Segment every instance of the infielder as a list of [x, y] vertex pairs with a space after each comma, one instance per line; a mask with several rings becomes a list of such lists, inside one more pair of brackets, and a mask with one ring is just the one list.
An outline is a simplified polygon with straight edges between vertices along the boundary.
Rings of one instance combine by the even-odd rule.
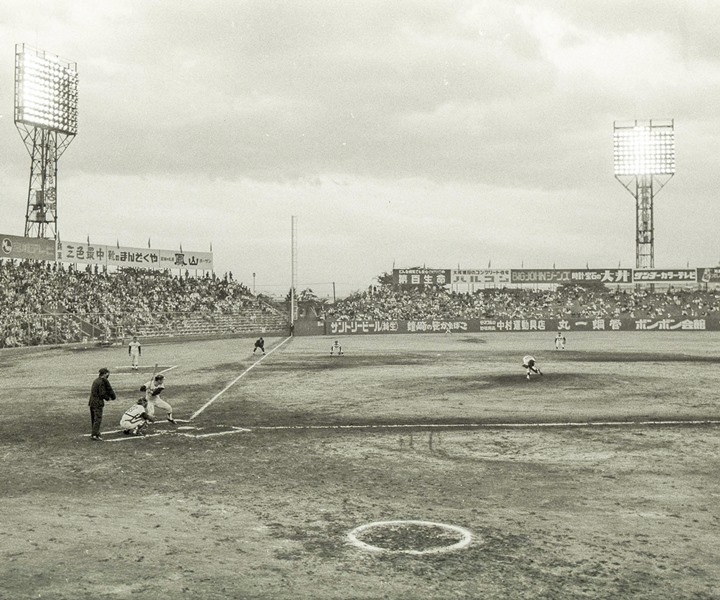
[[563, 335], [561, 331], [558, 331], [557, 335], [555, 338], [555, 349], [558, 350], [564, 350], [565, 348], [566, 339], [564, 335]]
[[343, 355], [342, 347], [339, 342], [337, 339], [331, 347], [330, 353], [332, 356], [336, 350], [338, 355]]
[[254, 345], [253, 353], [254, 355], [257, 349], [261, 350], [262, 354], [265, 354], [264, 344], [264, 340], [262, 336], [256, 340], [256, 341]]
[[527, 355], [523, 357], [523, 362], [522, 366], [526, 369], [526, 376], [529, 381], [530, 377], [530, 373], [534, 373], [542, 376], [543, 374], [540, 369], [536, 364], [536, 359], [531, 355]]
[[165, 388], [164, 383], [164, 375], [158, 374], [152, 380], [141, 386], [140, 391], [145, 391], [145, 398], [147, 402], [147, 413], [154, 418], [156, 406], [167, 412], [167, 421], [173, 424], [177, 424], [172, 415], [173, 410], [171, 405], [159, 396]]
[[120, 427], [122, 428], [125, 435], [145, 435], [144, 429], [146, 428], [148, 422], [154, 422], [154, 417], [148, 414], [147, 409], [148, 403], [145, 397], [141, 397], [138, 402], [128, 409], [123, 415], [120, 422]]
[[133, 336], [132, 340], [128, 346], [128, 354], [131, 358], [131, 365], [133, 370], [137, 370], [139, 363], [139, 359], [141, 355], [141, 345], [138, 340], [137, 336]]

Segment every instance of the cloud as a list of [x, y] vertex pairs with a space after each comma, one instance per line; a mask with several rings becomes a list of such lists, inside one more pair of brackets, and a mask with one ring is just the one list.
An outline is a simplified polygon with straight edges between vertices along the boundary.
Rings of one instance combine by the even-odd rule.
[[[720, 148], [716, 110], [720, 89], [720, 44], [713, 28], [720, 9], [715, 3], [650, 0], [565, 1], [308, 1], [98, 2], [9, 1], [0, 28], [2, 39], [29, 43], [77, 62], [80, 76], [80, 132], [59, 162], [59, 213], [63, 234], [143, 245], [152, 236], [153, 244], [205, 249], [212, 240], [220, 270], [233, 270], [247, 282], [254, 271], [265, 284], [284, 287], [289, 276], [289, 217], [299, 216], [301, 272], [306, 281], [367, 281], [393, 264], [449, 266], [518, 265], [583, 264], [634, 260], [634, 204], [612, 175], [613, 120], [675, 118], [678, 172], [657, 200], [656, 260], [671, 262], [675, 252], [706, 263], [720, 255], [711, 225], [720, 215], [714, 198], [719, 182], [714, 160]], [[0, 89], [0, 174], [3, 180], [0, 208], [11, 233], [22, 228], [30, 161], [12, 121], [12, 47], [0, 56], [6, 83]]]

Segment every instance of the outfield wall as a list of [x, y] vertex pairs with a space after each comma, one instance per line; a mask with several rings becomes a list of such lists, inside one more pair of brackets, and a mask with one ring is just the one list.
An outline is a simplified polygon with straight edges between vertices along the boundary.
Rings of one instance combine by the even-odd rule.
[[442, 333], [449, 331], [455, 333], [505, 332], [608, 331], [720, 331], [720, 318], [668, 319], [654, 319], [650, 318], [632, 319], [596, 318], [594, 319], [487, 319], [423, 320], [404, 321], [396, 320], [371, 320], [305, 321], [296, 323], [295, 334], [300, 335], [352, 335], [375, 334]]

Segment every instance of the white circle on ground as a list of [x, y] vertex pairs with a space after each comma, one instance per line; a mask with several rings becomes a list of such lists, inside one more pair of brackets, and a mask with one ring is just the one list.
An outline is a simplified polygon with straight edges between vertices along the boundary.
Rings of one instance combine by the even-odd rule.
[[[472, 535], [470, 531], [464, 528], [458, 526], [434, 522], [418, 520], [396, 520], [392, 521], [381, 521], [369, 523], [358, 527], [354, 529], [348, 534], [348, 538], [351, 544], [366, 551], [399, 554], [410, 554], [414, 555], [435, 554], [457, 550], [467, 547], [472, 540]], [[357, 535], [370, 529], [389, 526], [397, 526], [400, 525], [410, 525], [441, 528], [460, 535], [461, 539], [457, 542], [451, 545], [429, 548], [425, 550], [414, 550], [410, 549], [394, 550], [384, 548], [366, 543], [358, 539]]]

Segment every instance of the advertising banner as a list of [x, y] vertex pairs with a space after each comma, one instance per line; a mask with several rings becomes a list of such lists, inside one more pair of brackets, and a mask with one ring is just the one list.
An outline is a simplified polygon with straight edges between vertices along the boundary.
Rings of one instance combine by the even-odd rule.
[[693, 282], [697, 281], [697, 268], [688, 269], [637, 269], [633, 270], [633, 278], [634, 282]]
[[55, 241], [50, 239], [17, 236], [0, 234], [0, 257], [5, 258], [32, 259], [36, 260], [53, 261], [55, 254]]
[[698, 273], [697, 278], [698, 281], [704, 283], [720, 283], [720, 267], [713, 267], [709, 268], [697, 268]]
[[131, 266], [140, 268], [159, 269], [159, 250], [142, 249], [95, 244], [58, 241], [57, 248], [57, 260], [63, 262], [91, 264], [102, 266]]
[[614, 269], [511, 269], [511, 283], [529, 283], [560, 284], [595, 281], [607, 284], [613, 284], [632, 283], [632, 269]]
[[396, 285], [411, 287], [426, 286], [444, 286], [450, 283], [451, 271], [448, 269], [434, 269], [419, 268], [415, 269], [393, 269], [393, 283]]
[[391, 333], [399, 334], [416, 333], [469, 333], [492, 332], [517, 333], [527, 332], [620, 331], [720, 331], [720, 319], [704, 319], [700, 318], [676, 319], [649, 318], [637, 319], [598, 318], [592, 319], [525, 319], [521, 318], [507, 319], [475, 319], [439, 320], [384, 321], [376, 320], [340, 321], [325, 321], [324, 334], [329, 335], [380, 334]]
[[175, 251], [166, 250], [159, 250], [160, 269], [177, 269], [182, 268], [190, 270], [213, 270], [213, 254], [209, 252]]
[[459, 269], [455, 270], [451, 270], [451, 284], [484, 285], [498, 286], [511, 283], [511, 271], [508, 269]]
[[74, 263], [91, 264], [102, 266], [129, 267], [147, 269], [172, 269], [213, 270], [213, 256], [211, 252], [178, 251], [146, 248], [139, 248], [58, 241], [57, 246], [57, 261]]

